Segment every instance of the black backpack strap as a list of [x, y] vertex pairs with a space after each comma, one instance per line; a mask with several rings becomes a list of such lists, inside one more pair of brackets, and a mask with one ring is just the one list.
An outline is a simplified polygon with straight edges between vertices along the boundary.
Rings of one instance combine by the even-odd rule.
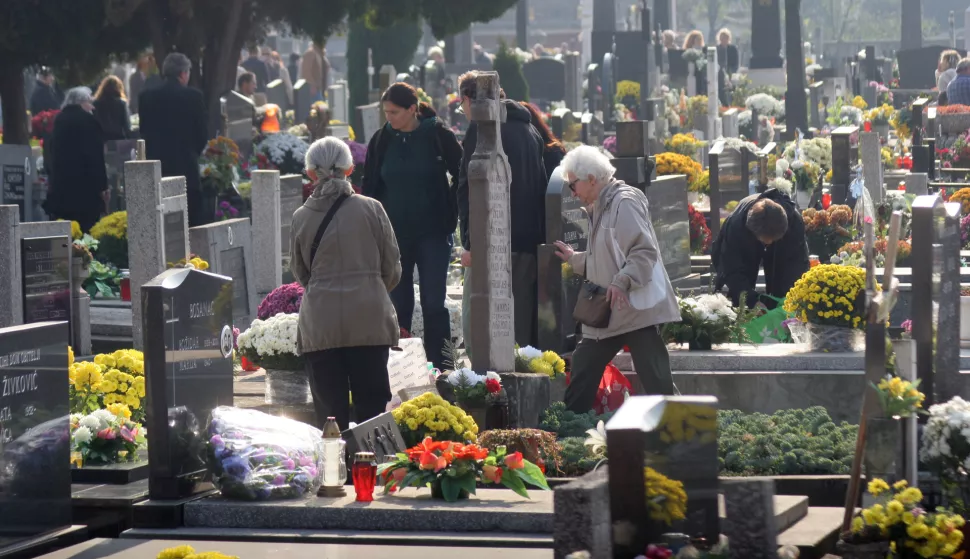
[[311, 247], [309, 263], [309, 267], [312, 267], [315, 255], [318, 249], [323, 235], [334, 217], [336, 212], [344, 201], [351, 196], [348, 194], [341, 194], [335, 201], [325, 216], [316, 233]]

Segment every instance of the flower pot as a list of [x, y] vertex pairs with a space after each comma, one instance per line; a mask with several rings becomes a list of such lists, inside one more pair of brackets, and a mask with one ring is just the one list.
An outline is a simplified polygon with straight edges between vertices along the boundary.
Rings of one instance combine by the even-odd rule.
[[966, 347], [970, 346], [970, 296], [960, 296], [960, 334], [961, 346]]
[[471, 404], [460, 402], [456, 405], [460, 408], [474, 420], [478, 426], [480, 431], [486, 430], [487, 423], [486, 420], [486, 406], [482, 404]]
[[313, 403], [308, 376], [304, 371], [273, 369], [266, 369], [265, 388], [265, 403], [273, 405], [301, 405]]
[[889, 541], [860, 544], [851, 544], [840, 540], [837, 542], [836, 549], [837, 553], [844, 559], [885, 559], [889, 551]]
[[899, 469], [898, 458], [903, 453], [903, 435], [902, 430], [904, 422], [898, 419], [869, 417], [866, 422], [865, 472], [867, 479], [881, 478], [891, 482], [900, 479], [897, 470]]
[[[436, 479], [435, 481], [431, 483], [431, 495], [433, 499], [437, 499], [446, 500], [444, 496], [440, 479]], [[468, 499], [470, 495], [466, 490], [461, 489], [458, 494], [457, 500], [461, 500]]]
[[800, 190], [796, 188], [795, 191], [795, 200], [798, 206], [798, 208], [803, 210], [808, 208], [811, 200], [812, 192], [805, 190]]
[[83, 258], [77, 257], [72, 258], [72, 290], [73, 296], [77, 297], [85, 295], [87, 294], [83, 290], [83, 285], [84, 281], [90, 274], [89, 266], [85, 265]]
[[807, 346], [809, 350], [815, 352], [850, 352], [863, 351], [865, 347], [864, 336], [861, 330], [843, 327], [798, 322], [789, 325], [795, 342]]
[[489, 405], [485, 412], [485, 430], [502, 430], [511, 428], [510, 413], [508, 402]]
[[882, 141], [887, 141], [889, 137], [890, 127], [891, 126], [887, 123], [883, 124], [873, 124], [872, 130], [877, 133]]

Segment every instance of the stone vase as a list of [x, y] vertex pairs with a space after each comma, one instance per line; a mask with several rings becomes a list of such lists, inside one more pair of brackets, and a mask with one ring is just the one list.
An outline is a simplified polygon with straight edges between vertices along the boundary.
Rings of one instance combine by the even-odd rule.
[[836, 552], [844, 559], [885, 559], [889, 551], [889, 541], [860, 544], [851, 544], [840, 540], [836, 546]]
[[301, 370], [265, 369], [265, 403], [272, 405], [299, 405], [312, 404], [313, 400], [308, 377], [305, 371]]
[[83, 283], [90, 274], [89, 265], [85, 265], [82, 257], [74, 257], [72, 260], [72, 292], [75, 297], [83, 296], [88, 294], [83, 289]]
[[887, 122], [886, 124], [872, 124], [872, 130], [878, 134], [880, 139], [884, 142], [889, 140], [889, 136], [890, 130], [890, 126]]
[[794, 191], [795, 195], [795, 199], [799, 209], [803, 210], [808, 208], [811, 200], [812, 192], [806, 190], [802, 190], [795, 188]]
[[891, 483], [900, 478], [897, 474], [899, 459], [902, 455], [903, 449], [903, 421], [890, 418], [867, 418], [866, 425], [866, 435], [865, 472], [868, 479], [881, 478]]
[[970, 347], [970, 296], [960, 296], [960, 333], [961, 347]]
[[456, 405], [460, 408], [473, 419], [478, 426], [480, 432], [487, 429], [486, 414], [487, 409], [485, 405], [471, 404], [463, 402], [460, 402]]

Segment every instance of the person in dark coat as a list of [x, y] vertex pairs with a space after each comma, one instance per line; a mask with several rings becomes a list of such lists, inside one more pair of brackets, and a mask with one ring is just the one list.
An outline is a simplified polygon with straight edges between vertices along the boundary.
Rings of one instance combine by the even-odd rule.
[[[531, 114], [520, 103], [507, 99], [501, 99], [508, 117], [501, 125], [501, 140], [511, 171], [511, 184], [510, 188], [512, 289], [514, 300], [515, 340], [521, 346], [536, 345], [537, 305], [537, 247], [545, 242], [544, 196], [548, 180], [542, 157], [543, 143], [540, 134], [531, 123]], [[477, 124], [472, 121], [465, 135], [463, 143], [464, 152], [457, 193], [461, 240], [464, 250], [460, 261], [466, 268], [472, 265], [472, 249], [469, 232], [469, 201], [468, 164], [476, 149], [477, 137]], [[459, 79], [459, 92], [464, 113], [470, 115], [471, 101], [477, 97], [478, 70], [464, 73]], [[470, 289], [465, 289], [466, 296], [470, 294]]]
[[163, 177], [182, 176], [186, 178], [188, 209], [190, 226], [206, 225], [215, 217], [204, 210], [199, 171], [199, 159], [208, 141], [207, 123], [208, 119], [204, 98], [200, 91], [187, 87], [192, 62], [184, 55], [179, 53], [171, 53], [165, 58], [162, 68], [164, 83], [160, 86], [143, 91], [139, 99], [140, 111], [140, 133], [146, 144], [147, 159], [161, 161]]
[[552, 177], [554, 170], [558, 168], [566, 153], [566, 151], [561, 142], [555, 135], [543, 119], [539, 110], [535, 105], [523, 101], [522, 105], [530, 112], [532, 124], [538, 132], [542, 140], [543, 149], [542, 154], [542, 158], [547, 177], [547, 183]]
[[94, 97], [95, 116], [102, 127], [104, 141], [127, 139], [131, 137], [131, 129], [129, 109], [122, 81], [117, 76], [108, 76], [101, 83]]
[[35, 86], [30, 96], [29, 110], [31, 114], [36, 116], [42, 112], [52, 110], [56, 110], [61, 107], [62, 97], [55, 87], [55, 79], [52, 71], [49, 68], [43, 67], [38, 74]]
[[266, 92], [266, 87], [269, 82], [269, 69], [265, 61], [260, 58], [260, 52], [258, 46], [252, 45], [248, 48], [249, 57], [240, 64], [246, 70], [254, 74], [256, 78], [257, 86], [256, 91], [262, 93]]
[[107, 206], [108, 186], [101, 127], [96, 118], [91, 114], [94, 110], [91, 90], [86, 87], [78, 87], [70, 90], [66, 96], [65, 105], [55, 119], [53, 135], [51, 139], [51, 157], [53, 162], [50, 174], [50, 187], [44, 206], [45, 211], [54, 219], [77, 221], [85, 233], [100, 219]]
[[716, 271], [715, 289], [719, 291], [726, 285], [734, 305], [739, 305], [741, 295], [746, 293], [746, 305], [753, 308], [760, 303], [767, 308], [775, 308], [775, 300], [761, 297], [755, 289], [759, 268], [763, 266], [767, 294], [781, 299], [785, 297], [794, 284], [809, 268], [808, 250], [804, 225], [801, 214], [786, 194], [772, 188], [760, 194], [750, 196], [742, 200], [733, 212], [724, 222], [712, 250], [712, 262]]
[[419, 102], [416, 89], [405, 83], [397, 82], [384, 91], [381, 102], [388, 122], [370, 140], [366, 154], [362, 193], [380, 201], [388, 215], [400, 250], [403, 269], [402, 281], [390, 293], [401, 328], [411, 331], [414, 307], [413, 271], [416, 265], [420, 279], [420, 294], [426, 354], [438, 369], [445, 370], [444, 346], [452, 339], [449, 310], [445, 306], [448, 270], [452, 257], [453, 237], [458, 221], [455, 188], [463, 156], [462, 148], [455, 135], [426, 103]]

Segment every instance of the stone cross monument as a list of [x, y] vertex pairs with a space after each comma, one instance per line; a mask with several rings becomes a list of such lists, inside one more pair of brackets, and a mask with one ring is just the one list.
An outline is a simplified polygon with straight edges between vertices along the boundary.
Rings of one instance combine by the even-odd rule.
[[468, 166], [471, 247], [473, 252], [471, 310], [472, 366], [474, 371], [483, 374], [487, 371], [510, 372], [514, 370], [514, 329], [511, 275], [510, 189], [511, 171], [501, 142], [501, 125], [505, 118], [504, 108], [499, 100], [499, 75], [494, 72], [483, 72], [477, 78], [476, 97], [471, 102], [470, 119], [477, 126], [477, 144]]

